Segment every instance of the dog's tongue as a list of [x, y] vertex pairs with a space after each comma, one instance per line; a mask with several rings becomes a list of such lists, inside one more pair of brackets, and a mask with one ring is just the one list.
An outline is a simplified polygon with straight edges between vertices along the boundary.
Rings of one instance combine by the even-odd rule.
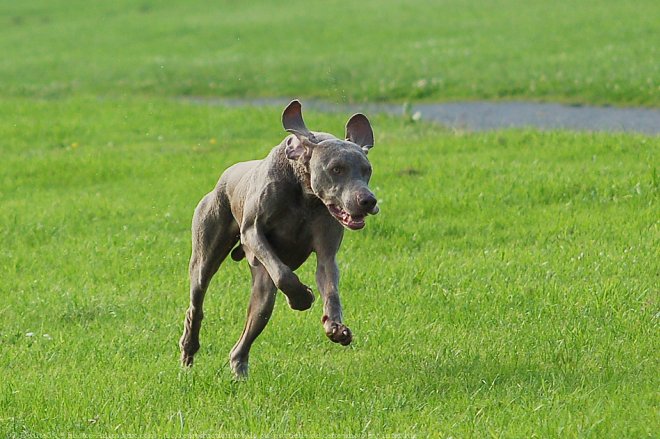
[[365, 215], [353, 215], [349, 214], [346, 210], [340, 208], [335, 205], [328, 205], [328, 208], [335, 217], [344, 225], [350, 229], [355, 230], [362, 229], [365, 225]]
[[357, 230], [362, 228], [366, 225], [365, 224], [364, 216], [355, 216], [347, 215], [347, 217], [345, 221], [346, 226], [353, 230]]

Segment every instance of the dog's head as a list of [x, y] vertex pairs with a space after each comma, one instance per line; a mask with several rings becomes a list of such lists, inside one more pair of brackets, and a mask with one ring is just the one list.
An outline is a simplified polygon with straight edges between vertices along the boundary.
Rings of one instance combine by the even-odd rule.
[[376, 199], [368, 186], [372, 171], [367, 155], [374, 143], [372, 128], [367, 118], [362, 114], [355, 114], [347, 121], [345, 141], [328, 134], [309, 131], [303, 121], [300, 101], [294, 100], [285, 109], [282, 116], [283, 129], [293, 134], [285, 139], [285, 152], [288, 159], [302, 163], [309, 174], [312, 191], [325, 205], [330, 213], [345, 227], [354, 230], [364, 228], [367, 214], [376, 214], [379, 210]]

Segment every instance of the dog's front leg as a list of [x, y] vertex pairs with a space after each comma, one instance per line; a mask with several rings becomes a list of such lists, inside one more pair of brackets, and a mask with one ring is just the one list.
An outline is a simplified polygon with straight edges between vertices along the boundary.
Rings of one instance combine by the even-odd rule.
[[338, 290], [339, 276], [339, 271], [334, 254], [324, 254], [324, 252], [317, 252], [317, 262], [316, 281], [324, 303], [324, 314], [322, 320], [325, 332], [328, 337], [331, 341], [345, 345], [349, 345], [352, 340], [352, 334], [349, 328], [343, 324], [342, 308]]
[[246, 256], [250, 264], [254, 266], [260, 263], [263, 265], [276, 286], [280, 290], [284, 293], [291, 308], [295, 310], [305, 310], [310, 308], [315, 298], [311, 289], [302, 283], [294, 272], [278, 258], [256, 221], [252, 223], [246, 223], [242, 226], [241, 235], [241, 242], [245, 249]]

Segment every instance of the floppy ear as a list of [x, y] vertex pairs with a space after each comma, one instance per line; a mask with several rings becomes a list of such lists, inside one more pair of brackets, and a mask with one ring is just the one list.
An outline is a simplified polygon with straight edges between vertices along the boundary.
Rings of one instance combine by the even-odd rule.
[[311, 155], [310, 150], [303, 145], [303, 142], [294, 135], [288, 135], [285, 141], [285, 153], [287, 158], [293, 160], [297, 160], [301, 157], [305, 156], [305, 162]]
[[306, 137], [313, 140], [313, 134], [309, 131], [304, 122], [302, 115], [301, 103], [297, 100], [293, 100], [288, 105], [283, 112], [282, 117], [282, 122], [284, 129], [288, 132], [295, 134], [297, 138]]
[[286, 142], [285, 153], [287, 157], [292, 160], [297, 160], [303, 156], [303, 162], [308, 162], [311, 157], [311, 150], [316, 144], [316, 140], [314, 136], [307, 128], [302, 117], [301, 104], [298, 100], [293, 100], [285, 109], [282, 115], [282, 122], [284, 129], [295, 135], [287, 137]]
[[366, 154], [373, 147], [374, 141], [373, 132], [369, 121], [366, 116], [358, 112], [349, 119], [346, 125], [346, 139], [360, 146]]

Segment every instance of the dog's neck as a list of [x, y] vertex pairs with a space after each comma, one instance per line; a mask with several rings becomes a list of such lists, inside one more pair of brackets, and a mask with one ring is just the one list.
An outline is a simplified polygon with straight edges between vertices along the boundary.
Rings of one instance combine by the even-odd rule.
[[311, 175], [307, 166], [299, 161], [295, 160], [289, 160], [291, 167], [296, 178], [300, 184], [304, 195], [310, 195], [317, 197], [311, 186]]
[[277, 167], [281, 169], [287, 175], [299, 185], [304, 196], [318, 198], [312, 189], [311, 184], [311, 176], [308, 167], [303, 163], [299, 161], [287, 158], [284, 145], [281, 145], [273, 149], [272, 154]]

